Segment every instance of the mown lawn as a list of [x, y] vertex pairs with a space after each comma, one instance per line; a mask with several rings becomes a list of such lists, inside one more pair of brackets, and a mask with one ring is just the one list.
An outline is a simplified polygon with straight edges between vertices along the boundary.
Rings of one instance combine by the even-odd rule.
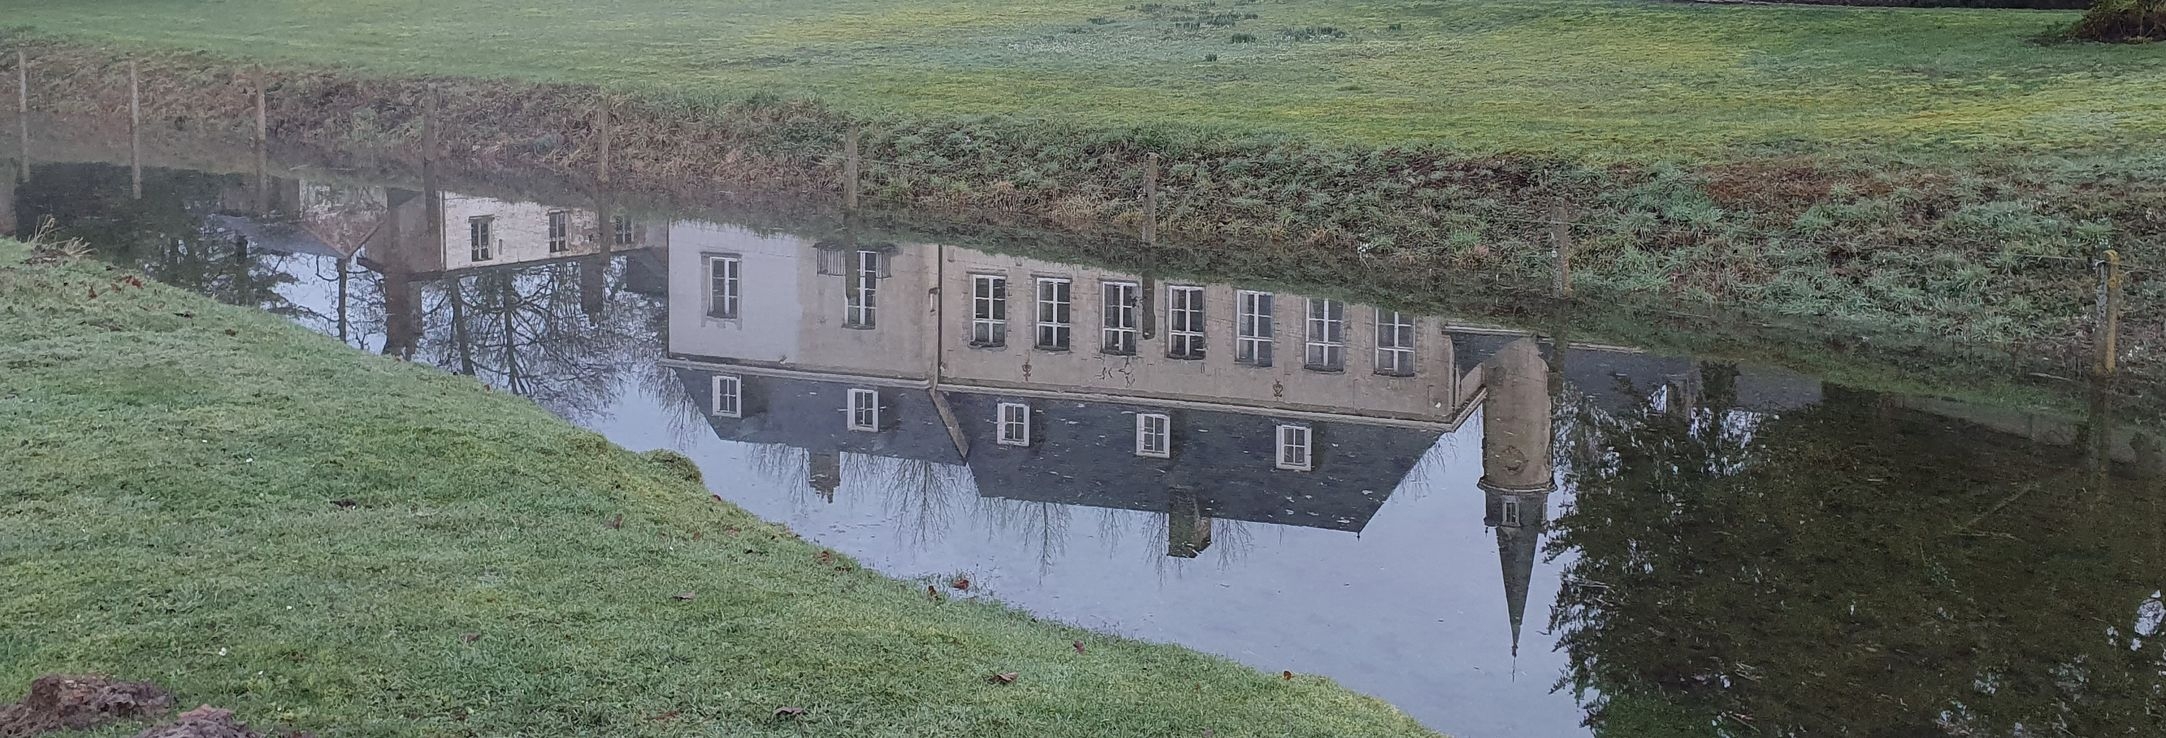
[[693, 95], [806, 94], [867, 114], [1016, 114], [1112, 125], [1163, 123], [1222, 125], [1368, 143], [1439, 142], [1469, 152], [1529, 151], [1596, 159], [1635, 159], [1796, 151], [1921, 152], [2039, 150], [2110, 152], [2130, 145], [2153, 151], [2166, 132], [2166, 46], [2039, 44], [2033, 39], [2074, 22], [2076, 13], [1709, 5], [1628, 0], [1226, 0], [1198, 5], [962, 0], [142, 0], [129, 2], [0, 1], [0, 23], [99, 42], [185, 48], [277, 62], [339, 65], [384, 74], [441, 74], [581, 82]]
[[[1429, 736], [1398, 711], [1310, 676], [1285, 679], [1177, 648], [1123, 641], [1041, 622], [991, 605], [928, 596], [923, 584], [885, 580], [710, 497], [667, 464], [618, 449], [522, 400], [448, 374], [358, 353], [266, 314], [226, 306], [84, 262], [27, 266], [22, 245], [0, 241], [0, 583], [0, 700], [12, 699], [42, 672], [100, 672], [169, 685], [184, 706], [214, 703], [261, 727], [286, 726], [341, 736], [921, 735], [926, 736]], [[1005, 671], [1019, 675], [1011, 685], [986, 680]], [[131, 736], [139, 725], [94, 734]]]

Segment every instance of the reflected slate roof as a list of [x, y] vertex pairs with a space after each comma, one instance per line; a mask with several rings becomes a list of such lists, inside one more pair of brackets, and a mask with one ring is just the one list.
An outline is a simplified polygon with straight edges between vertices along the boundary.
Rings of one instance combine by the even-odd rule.
[[341, 258], [349, 255], [324, 242], [312, 233], [296, 224], [281, 222], [261, 222], [247, 217], [215, 213], [208, 218], [216, 226], [245, 238], [251, 247], [287, 254], [309, 254]]
[[[1625, 411], [1671, 381], [1696, 377], [1701, 363], [1694, 359], [1653, 354], [1574, 347], [1565, 355], [1564, 378], [1573, 390], [1592, 398], [1598, 406], [1613, 413]], [[1822, 395], [1820, 383], [1813, 378], [1780, 370], [1745, 366], [1735, 381], [1739, 405], [1744, 409], [1767, 411], [1794, 409], [1818, 403]], [[1473, 370], [1509, 344], [1526, 336], [1452, 332], [1456, 366], [1461, 373]], [[1540, 345], [1545, 360], [1556, 361], [1555, 344], [1545, 338]]]
[[[1314, 468], [1304, 473], [1275, 467], [1277, 421], [1268, 415], [1039, 398], [1010, 398], [973, 391], [950, 390], [945, 393], [972, 451], [967, 461], [961, 458], [925, 389], [881, 388], [883, 431], [873, 433], [845, 429], [848, 379], [785, 378], [743, 374], [744, 418], [707, 417], [721, 439], [967, 465], [982, 496], [1083, 506], [1166, 512], [1173, 488], [1189, 489], [1208, 517], [1360, 532], [1442, 432], [1348, 422], [1286, 421], [1313, 429]], [[1164, 460], [1134, 455], [1136, 412], [1164, 413], [1171, 419], [1172, 457]], [[1001, 446], [996, 441], [996, 406], [1006, 400], [1032, 407], [1032, 446]], [[679, 379], [703, 411], [711, 408], [712, 378], [723, 371], [677, 368]]]

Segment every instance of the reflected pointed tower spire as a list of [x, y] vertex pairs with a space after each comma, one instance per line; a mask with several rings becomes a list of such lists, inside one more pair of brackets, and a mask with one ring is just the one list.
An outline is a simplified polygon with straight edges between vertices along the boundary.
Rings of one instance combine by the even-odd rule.
[[1528, 337], [1507, 345], [1483, 365], [1483, 381], [1488, 394], [1483, 407], [1483, 475], [1478, 483], [1485, 496], [1485, 526], [1495, 528], [1511, 630], [1511, 652], [1516, 657], [1541, 531], [1546, 520], [1548, 496], [1555, 489], [1551, 459], [1552, 411], [1548, 366], [1534, 338]]

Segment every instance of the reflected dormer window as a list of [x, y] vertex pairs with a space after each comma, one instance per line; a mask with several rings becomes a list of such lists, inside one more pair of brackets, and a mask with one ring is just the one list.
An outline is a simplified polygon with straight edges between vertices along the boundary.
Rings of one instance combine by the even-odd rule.
[[742, 417], [742, 382], [740, 377], [728, 375], [718, 375], [712, 379], [712, 414], [719, 417], [736, 418]]
[[1412, 376], [1415, 372], [1415, 326], [1412, 318], [1400, 312], [1377, 309], [1375, 323], [1377, 342], [1375, 352], [1375, 372], [1382, 375], [1395, 376]]
[[1501, 517], [1502, 525], [1515, 527], [1521, 525], [1522, 515], [1520, 498], [1516, 496], [1506, 496], [1501, 499]]
[[854, 431], [873, 432], [879, 430], [881, 420], [880, 413], [880, 400], [878, 392], [872, 389], [854, 388], [848, 391], [848, 403], [847, 410], [848, 418], [847, 429]]
[[1313, 467], [1312, 430], [1307, 426], [1286, 424], [1277, 425], [1277, 453], [1276, 468], [1284, 470], [1301, 471], [1310, 471]]
[[1305, 368], [1320, 371], [1340, 371], [1344, 370], [1345, 336], [1344, 303], [1335, 300], [1311, 298], [1307, 303]]
[[1031, 411], [1028, 405], [1020, 403], [1008, 403], [1004, 402], [997, 405], [996, 434], [996, 441], [999, 445], [1010, 446], [1031, 446], [1030, 417]]
[[470, 261], [479, 262], [492, 260], [494, 253], [493, 216], [473, 216], [469, 221]]
[[1005, 275], [993, 274], [974, 274], [972, 278], [972, 324], [971, 345], [981, 347], [1000, 347], [1005, 345], [1007, 301], [1007, 281]]
[[1136, 456], [1159, 458], [1170, 458], [1170, 418], [1167, 414], [1147, 413], [1137, 413], [1136, 418], [1136, 437], [1135, 452]]
[[1237, 329], [1236, 362], [1267, 368], [1272, 364], [1275, 327], [1274, 322], [1274, 296], [1270, 293], [1240, 290], [1237, 294]]
[[715, 255], [707, 257], [709, 288], [707, 313], [709, 317], [724, 320], [734, 320], [740, 318], [741, 298], [741, 258], [735, 255]]
[[614, 235], [614, 244], [619, 245], [633, 245], [636, 240], [636, 233], [633, 221], [625, 216], [614, 216], [612, 224]]
[[1103, 321], [1101, 347], [1102, 353], [1120, 355], [1132, 355], [1136, 353], [1140, 332], [1140, 289], [1138, 283], [1121, 281], [1102, 282], [1102, 303]]
[[552, 254], [564, 253], [570, 249], [570, 212], [562, 210], [548, 212], [547, 233], [548, 252]]

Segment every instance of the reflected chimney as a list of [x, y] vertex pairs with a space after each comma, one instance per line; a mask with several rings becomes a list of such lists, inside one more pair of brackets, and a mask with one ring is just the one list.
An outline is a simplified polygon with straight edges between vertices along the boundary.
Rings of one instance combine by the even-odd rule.
[[840, 451], [833, 449], [820, 449], [807, 452], [808, 479], [811, 485], [822, 498], [832, 504], [841, 481]]

